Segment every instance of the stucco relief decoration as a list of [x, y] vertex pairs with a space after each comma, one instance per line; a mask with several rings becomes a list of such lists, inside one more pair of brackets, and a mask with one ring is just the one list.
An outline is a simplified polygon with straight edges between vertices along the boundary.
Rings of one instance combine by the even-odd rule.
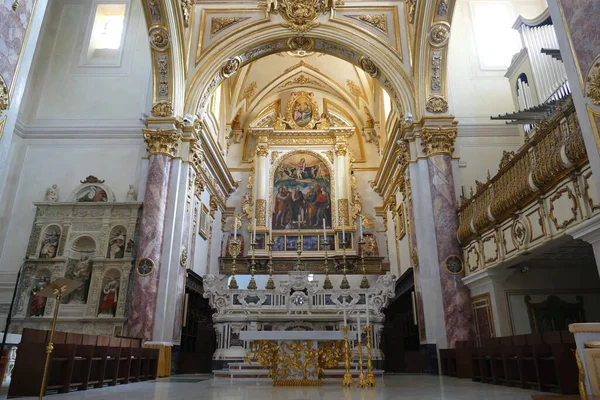
[[600, 105], [600, 63], [596, 63], [588, 76], [586, 80], [587, 91], [586, 95], [590, 98], [595, 105]]
[[317, 120], [319, 119], [319, 110], [317, 101], [313, 92], [299, 91], [301, 92], [292, 92], [291, 97], [286, 106], [286, 123], [293, 129], [313, 129]]
[[[572, 191], [569, 187], [564, 187], [559, 190], [549, 199], [550, 203], [549, 214], [551, 220], [557, 230], [563, 229], [567, 227], [572, 223], [577, 220], [578, 203], [576, 198]], [[568, 200], [559, 202], [563, 204], [557, 204], [563, 196], [563, 194], [566, 194]], [[570, 210], [571, 215], [563, 215], [565, 212], [557, 212], [559, 211]], [[558, 222], [560, 217], [563, 222]], [[569, 200], [571, 206], [569, 210]]]
[[159, 6], [159, 2], [155, 0], [146, 0], [145, 3], [147, 8], [149, 12], [150, 18], [153, 24], [157, 24], [162, 22], [162, 17], [161, 10]]
[[428, 112], [437, 113], [444, 113], [448, 111], [448, 104], [446, 100], [442, 97], [440, 96], [431, 96], [427, 101], [426, 105], [426, 109]]
[[442, 63], [442, 51], [432, 51], [431, 70], [431, 91], [440, 93], [441, 89], [441, 74], [440, 74]]
[[431, 27], [428, 37], [431, 45], [435, 47], [440, 47], [444, 46], [447, 42], [449, 38], [450, 30], [448, 25], [439, 23]]
[[438, 16], [443, 18], [447, 18], [448, 14], [448, 9], [449, 7], [448, 0], [440, 0], [438, 4], [437, 13]]
[[158, 98], [167, 98], [169, 95], [169, 75], [168, 54], [158, 54], [156, 57], [156, 67], [157, 75], [156, 79], [158, 84], [157, 95]]
[[237, 71], [241, 65], [241, 61], [239, 57], [235, 57], [228, 60], [227, 60], [221, 70], [221, 76], [224, 78], [228, 78], [237, 72]]
[[171, 157], [175, 157], [178, 152], [179, 139], [181, 138], [181, 134], [174, 129], [170, 130], [156, 129], [158, 130], [147, 129], [143, 129], [143, 138], [147, 145], [147, 150], [149, 155], [156, 154], [162, 154]]
[[306, 32], [320, 25], [319, 23], [314, 21], [318, 18], [319, 14], [326, 14], [330, 10], [329, 2], [321, 0], [283, 0], [280, 2], [275, 2], [275, 7], [274, 12], [280, 14], [286, 22], [281, 25], [295, 32]]
[[150, 30], [149, 35], [150, 41], [153, 48], [158, 51], [163, 51], [167, 49], [169, 45], [170, 41], [169, 34], [164, 28], [160, 27], [156, 27]]
[[184, 24], [185, 27], [189, 27], [189, 25], [193, 8], [193, 4], [194, 4], [193, 0], [181, 0], [181, 7]]
[[348, 15], [348, 17], [357, 20], [364, 22], [378, 30], [388, 35], [388, 31], [387, 16], [384, 14], [364, 14], [362, 15]]
[[409, 23], [413, 24], [414, 23], [416, 8], [417, 4], [417, 0], [407, 0], [406, 3], [408, 19]]
[[297, 35], [287, 40], [287, 44], [291, 51], [295, 52], [299, 55], [305, 54], [313, 51], [314, 49], [315, 43], [313, 39], [306, 37], [302, 35]]
[[151, 111], [152, 115], [156, 117], [167, 117], [172, 115], [173, 114], [173, 110], [172, 103], [169, 101], [160, 101], [156, 103], [152, 107]]
[[479, 252], [475, 246], [472, 246], [467, 252], [467, 265], [469, 272], [473, 272], [477, 270], [479, 267], [480, 256]]
[[211, 37], [212, 37], [232, 26], [244, 21], [251, 17], [215, 17], [211, 19]]
[[517, 248], [521, 248], [526, 244], [528, 235], [528, 231], [526, 225], [519, 219], [515, 219], [512, 226], [511, 233], [513, 243]]
[[1, 74], [0, 75], [0, 113], [1, 113], [7, 109], [8, 109], [9, 101], [9, 97], [8, 88]]
[[457, 136], [457, 132], [456, 128], [450, 128], [435, 127], [431, 128], [423, 128], [421, 135], [422, 144], [424, 152], [429, 156], [439, 154], [452, 154], [454, 150], [454, 143]]
[[379, 76], [379, 70], [378, 68], [371, 59], [367, 58], [368, 57], [361, 56], [359, 59], [359, 64], [362, 69], [366, 72], [373, 78], [378, 78]]

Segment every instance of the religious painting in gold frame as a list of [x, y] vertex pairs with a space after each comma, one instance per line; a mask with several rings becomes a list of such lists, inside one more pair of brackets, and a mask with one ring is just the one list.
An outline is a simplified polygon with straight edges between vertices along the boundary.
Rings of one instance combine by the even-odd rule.
[[399, 204], [399, 206], [396, 213], [396, 219], [395, 223], [396, 233], [396, 240], [402, 240], [404, 237], [406, 233], [405, 212], [405, 206], [403, 202]]
[[201, 206], [200, 215], [200, 219], [199, 228], [198, 232], [200, 236], [206, 240], [208, 237], [209, 228], [210, 220], [209, 211], [207, 207], [203, 204]]
[[319, 110], [317, 101], [313, 92], [300, 91], [298, 92], [292, 92], [291, 97], [286, 106], [286, 121], [292, 129], [300, 130], [307, 129], [313, 129], [317, 120], [319, 119]]

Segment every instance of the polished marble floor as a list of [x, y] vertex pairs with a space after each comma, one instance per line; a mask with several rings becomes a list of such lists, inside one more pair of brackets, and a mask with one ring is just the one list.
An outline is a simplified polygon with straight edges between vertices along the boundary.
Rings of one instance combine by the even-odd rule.
[[251, 381], [231, 383], [226, 380], [215, 380], [197, 376], [177, 376], [152, 382], [135, 383], [122, 386], [104, 388], [66, 394], [46, 396], [50, 400], [78, 400], [82, 399], [99, 400], [103, 399], [114, 400], [120, 399], [133, 400], [193, 400], [197, 399], [208, 400], [385, 400], [389, 399], [448, 400], [528, 400], [534, 392], [513, 388], [473, 382], [469, 380], [425, 375], [391, 375], [380, 380], [376, 388], [368, 389], [342, 389], [338, 384], [328, 383], [321, 387], [296, 388], [292, 387], [274, 387], [270, 384]]

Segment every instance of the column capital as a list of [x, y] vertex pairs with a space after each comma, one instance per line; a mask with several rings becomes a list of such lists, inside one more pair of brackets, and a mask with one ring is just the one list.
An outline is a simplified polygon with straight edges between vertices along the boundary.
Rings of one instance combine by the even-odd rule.
[[421, 142], [423, 150], [427, 157], [442, 154], [452, 155], [454, 151], [454, 145], [457, 134], [457, 126], [424, 126], [420, 132]]
[[269, 152], [269, 147], [268, 143], [257, 143], [256, 148], [256, 155], [259, 157], [267, 157], [267, 156]]
[[156, 129], [143, 129], [143, 138], [147, 145], [147, 151], [149, 156], [155, 154], [162, 154], [173, 158], [177, 156], [181, 137], [180, 132], [176, 129], [163, 129], [160, 128]]

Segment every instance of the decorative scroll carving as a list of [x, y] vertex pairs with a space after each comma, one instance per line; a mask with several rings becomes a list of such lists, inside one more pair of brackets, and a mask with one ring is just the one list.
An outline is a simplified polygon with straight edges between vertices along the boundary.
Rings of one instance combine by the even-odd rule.
[[379, 77], [379, 70], [378, 68], [372, 60], [366, 57], [362, 56], [359, 59], [359, 66], [373, 78], [375, 78], [375, 79]]
[[414, 23], [416, 8], [417, 4], [417, 0], [407, 0], [406, 3], [407, 10], [408, 22], [412, 24]]
[[216, 196], [212, 195], [210, 195], [209, 203], [210, 215], [213, 219], [215, 216], [215, 214], [219, 207], [218, 202]]
[[333, 162], [333, 151], [328, 150], [330, 151], [325, 151], [324, 153], [328, 159], [329, 159], [332, 164]]
[[190, 20], [192, 12], [194, 1], [192, 0], [181, 0], [180, 4], [181, 4], [182, 15], [183, 17], [184, 25], [186, 28], [189, 27]]
[[305, 76], [305, 75], [301, 74], [292, 79], [287, 81], [279, 86], [279, 88], [284, 88], [289, 86], [298, 85], [304, 86], [308, 85], [312, 85], [322, 87], [323, 85], [318, 81]]
[[357, 20], [364, 22], [372, 26], [378, 30], [386, 34], [388, 33], [388, 29], [387, 18], [386, 14], [365, 14], [361, 15], [348, 15], [348, 17]]
[[454, 143], [457, 136], [457, 131], [456, 127], [424, 127], [421, 132], [421, 136], [423, 149], [427, 156], [430, 156], [438, 154], [452, 154], [454, 150]]
[[256, 155], [259, 157], [265, 157], [268, 155], [269, 149], [269, 145], [265, 143], [258, 143], [256, 147]]
[[596, 63], [588, 76], [586, 80], [587, 91], [586, 95], [590, 98], [595, 105], [600, 105], [600, 63]]
[[172, 103], [169, 101], [160, 101], [156, 103], [152, 107], [151, 111], [152, 115], [156, 117], [167, 117], [172, 115], [173, 114], [173, 110]]
[[266, 200], [264, 199], [257, 199], [256, 202], [256, 219], [257, 225], [262, 227], [266, 226]]
[[509, 164], [510, 161], [514, 158], [515, 154], [515, 152], [513, 151], [508, 151], [504, 150], [503, 153], [498, 169], [500, 170], [504, 168], [505, 166]]
[[362, 91], [360, 87], [353, 81], [349, 79], [348, 79], [346, 83], [352, 95], [357, 97], [358, 98], [364, 98], [364, 96]]
[[215, 17], [211, 19], [211, 35], [214, 36], [232, 26], [250, 18], [251, 17]]
[[338, 199], [338, 226], [342, 226], [342, 220], [343, 218], [345, 225], [349, 224], [350, 220], [349, 215], [349, 200], [347, 199]]
[[291, 51], [301, 52], [308, 53], [314, 50], [315, 43], [313, 39], [304, 36], [298, 35], [288, 39], [287, 44]]
[[315, 21], [320, 13], [325, 14], [329, 11], [328, 2], [320, 0], [282, 0], [274, 11], [279, 13], [286, 21], [282, 26], [299, 33], [306, 32], [320, 25]]
[[[569, 187], [564, 187], [559, 190], [549, 199], [550, 203], [549, 214], [551, 220], [554, 224], [556, 229], [560, 230], [565, 228], [569, 226], [572, 222], [576, 221], [577, 217], [578, 205], [577, 199]], [[572, 201], [572, 206], [570, 210], [572, 214], [571, 218], [566, 219], [559, 224], [558, 219], [554, 214], [555, 208], [554, 202], [558, 200], [565, 192], [568, 198], [568, 199]]]
[[437, 113], [444, 113], [448, 111], [448, 104], [446, 100], [442, 97], [440, 96], [431, 96], [427, 101], [426, 105], [426, 109], [428, 112]]
[[177, 156], [179, 142], [181, 135], [176, 129], [169, 129], [165, 130], [161, 129], [143, 129], [143, 138], [147, 145], [147, 150], [149, 155], [156, 154], [162, 154], [173, 158]]
[[336, 156], [346, 156], [348, 150], [347, 148], [347, 144], [345, 143], [336, 143], [335, 146], [335, 152]]

